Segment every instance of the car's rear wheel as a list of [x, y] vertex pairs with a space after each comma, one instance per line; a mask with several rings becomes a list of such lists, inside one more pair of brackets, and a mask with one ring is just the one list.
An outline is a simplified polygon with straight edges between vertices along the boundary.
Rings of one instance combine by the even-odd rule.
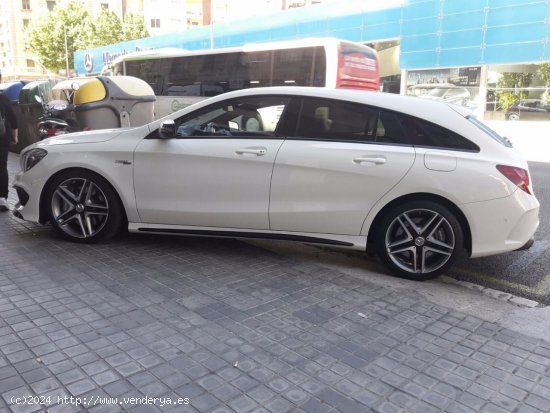
[[518, 121], [520, 118], [519, 114], [514, 112], [507, 114], [507, 119], [513, 121]]
[[436, 277], [448, 269], [463, 246], [463, 236], [460, 224], [454, 215], [445, 207], [437, 203], [429, 201], [411, 201], [390, 210], [379, 223], [376, 235], [377, 252], [381, 260], [395, 275], [414, 280], [424, 280]]
[[47, 197], [48, 217], [54, 228], [64, 237], [72, 241], [87, 243], [91, 243], [112, 237], [119, 231], [122, 221], [122, 209], [116, 193], [105, 179], [94, 173], [87, 171], [67, 171], [55, 177], [49, 187]]

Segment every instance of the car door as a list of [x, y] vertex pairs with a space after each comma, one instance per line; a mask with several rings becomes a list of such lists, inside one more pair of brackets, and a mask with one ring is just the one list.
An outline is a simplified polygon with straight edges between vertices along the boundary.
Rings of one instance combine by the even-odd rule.
[[285, 141], [278, 153], [273, 173], [269, 217], [272, 230], [335, 234], [359, 235], [366, 215], [377, 201], [403, 178], [414, 162], [415, 152], [412, 145], [404, 145], [402, 129], [389, 114], [382, 120], [378, 110], [359, 104], [327, 99], [303, 98], [296, 133]]
[[160, 139], [157, 132], [140, 142], [135, 151], [134, 160], [134, 180], [136, 201], [141, 220], [145, 223], [192, 226], [265, 230], [269, 228], [268, 214], [269, 188], [275, 156], [283, 141], [274, 131], [288, 98], [271, 97], [250, 97], [217, 103], [175, 120], [177, 130], [176, 139]]

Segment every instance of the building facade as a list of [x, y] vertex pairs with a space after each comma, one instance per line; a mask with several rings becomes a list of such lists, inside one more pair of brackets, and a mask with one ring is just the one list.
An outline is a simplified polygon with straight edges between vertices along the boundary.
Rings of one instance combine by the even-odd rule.
[[[44, 17], [58, 5], [64, 5], [68, 0], [2, 0], [0, 4], [0, 68], [2, 75], [2, 81], [23, 79], [29, 80], [52, 75], [40, 63], [36, 56], [27, 49], [25, 31]], [[109, 8], [122, 18], [123, 12], [123, 0], [81, 0], [84, 7], [93, 15], [98, 14], [101, 8]]]
[[96, 69], [108, 62], [108, 56], [146, 48], [174, 47], [192, 50], [238, 46], [249, 43], [317, 37], [335, 37], [369, 44], [378, 50], [381, 64], [381, 78], [384, 91], [418, 95], [468, 106], [486, 118], [505, 118], [508, 109], [518, 102], [546, 106], [549, 114], [550, 64], [550, 2], [546, 0], [403, 0], [355, 0], [327, 1], [314, 7], [290, 7], [293, 2], [287, 0], [284, 5], [288, 10], [275, 12], [266, 17], [216, 22], [215, 15], [212, 29], [204, 27], [85, 51], [75, 53], [76, 70], [80, 73], [86, 73], [81, 63], [85, 55], [97, 61]]

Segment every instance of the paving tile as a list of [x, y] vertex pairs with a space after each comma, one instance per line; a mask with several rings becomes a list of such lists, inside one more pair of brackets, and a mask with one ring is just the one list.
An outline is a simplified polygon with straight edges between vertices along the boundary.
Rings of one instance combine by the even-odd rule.
[[[398, 291], [319, 266], [314, 260], [295, 260], [240, 241], [124, 235], [105, 243], [93, 245], [70, 244], [53, 236], [48, 229], [22, 222], [8, 215], [0, 215], [0, 376], [1, 403], [11, 391], [24, 391], [47, 394], [163, 397], [168, 394], [191, 398], [185, 413], [260, 412], [332, 413], [341, 412], [370, 412], [445, 413], [490, 411], [545, 412], [550, 402], [550, 344], [429, 302], [412, 290]], [[119, 411], [181, 411], [178, 406], [125, 406]], [[79, 406], [55, 406], [54, 411], [80, 411]], [[94, 413], [112, 411], [100, 405], [87, 410]]]

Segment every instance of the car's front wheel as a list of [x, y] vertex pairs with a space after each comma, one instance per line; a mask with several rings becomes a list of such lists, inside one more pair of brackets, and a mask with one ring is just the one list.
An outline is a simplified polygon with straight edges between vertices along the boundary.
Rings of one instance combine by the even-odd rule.
[[436, 277], [449, 268], [463, 245], [463, 236], [460, 224], [454, 215], [445, 207], [437, 203], [429, 201], [411, 201], [390, 210], [379, 223], [376, 234], [377, 251], [382, 262], [395, 274], [401, 277], [416, 280], [424, 280]]
[[513, 121], [518, 121], [520, 118], [519, 114], [514, 112], [507, 114], [507, 119]]
[[122, 209], [115, 192], [106, 180], [97, 174], [87, 171], [67, 171], [55, 177], [49, 186], [47, 197], [48, 217], [54, 228], [64, 237], [72, 241], [87, 243], [93, 243], [113, 236], [119, 231], [122, 221]]

